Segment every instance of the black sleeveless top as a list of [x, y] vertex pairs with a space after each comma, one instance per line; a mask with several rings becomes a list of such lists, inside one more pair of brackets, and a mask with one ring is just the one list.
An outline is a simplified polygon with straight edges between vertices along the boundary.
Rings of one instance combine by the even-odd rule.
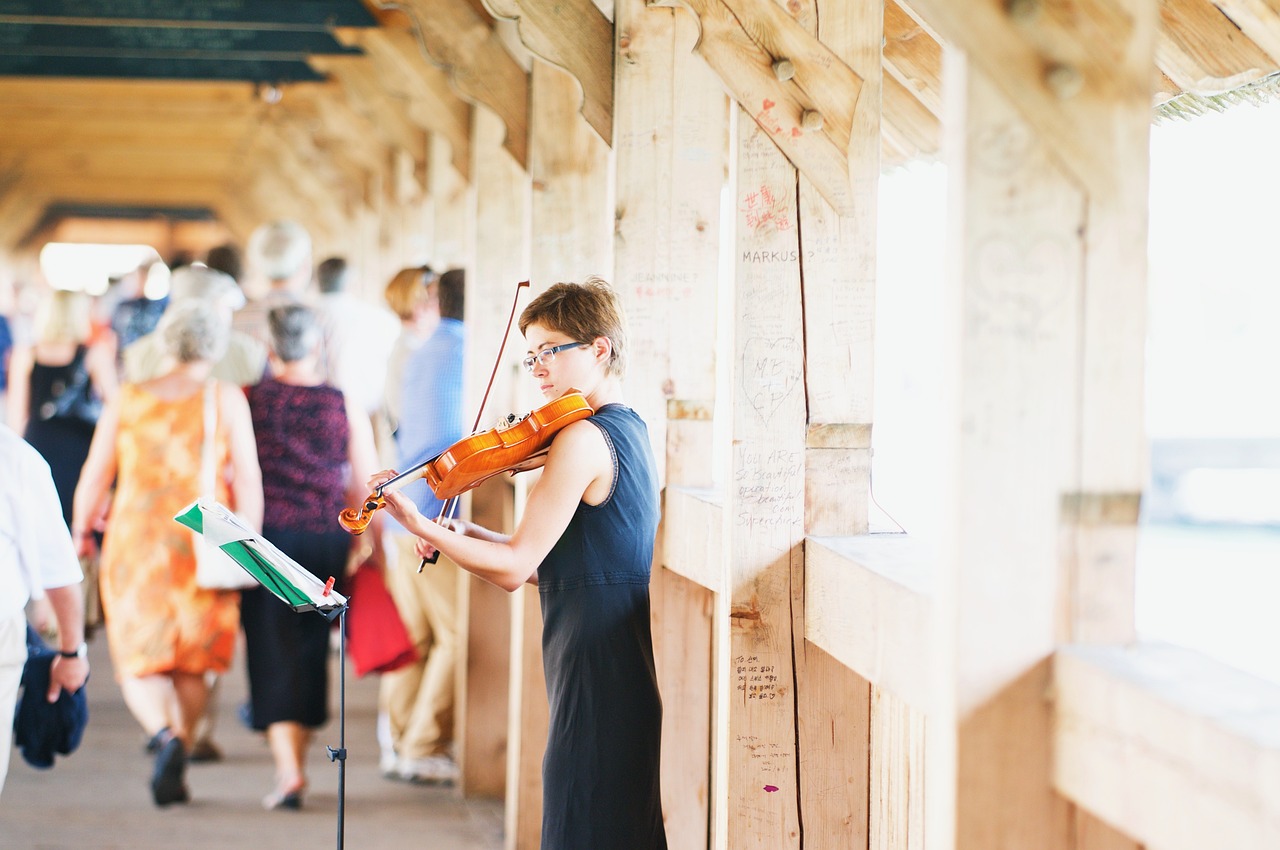
[[[23, 436], [49, 462], [66, 524], [71, 524], [73, 495], [83, 465], [87, 457], [95, 427], [91, 418], [101, 404], [92, 394], [91, 383], [86, 363], [87, 348], [81, 344], [77, 349], [71, 361], [64, 365], [50, 365], [34, 362], [30, 373], [28, 419]], [[79, 399], [74, 406], [81, 416], [59, 414], [59, 400], [69, 391]], [[90, 386], [89, 394], [75, 393], [78, 386]]]
[[656, 472], [645, 424], [633, 410], [618, 403], [603, 407], [587, 420], [601, 429], [614, 459], [614, 485], [611, 494], [598, 507], [580, 503], [569, 526], [537, 570], [543, 618], [543, 659], [550, 710], [548, 741], [543, 766], [542, 850], [660, 850], [667, 848], [661, 810], [659, 775], [662, 708], [656, 680], [650, 624], [649, 580], [660, 509]]

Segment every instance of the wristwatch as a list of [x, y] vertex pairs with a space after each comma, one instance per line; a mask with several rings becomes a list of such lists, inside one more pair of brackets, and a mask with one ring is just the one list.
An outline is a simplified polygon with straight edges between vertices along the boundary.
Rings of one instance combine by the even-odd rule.
[[59, 650], [58, 654], [63, 658], [87, 658], [87, 644], [82, 642], [74, 651]]

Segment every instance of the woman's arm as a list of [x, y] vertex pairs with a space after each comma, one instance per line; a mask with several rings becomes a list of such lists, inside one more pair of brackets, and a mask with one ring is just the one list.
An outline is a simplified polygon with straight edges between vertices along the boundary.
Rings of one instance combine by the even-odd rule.
[[[405, 527], [469, 572], [508, 591], [516, 590], [534, 575], [539, 565], [566, 529], [584, 494], [591, 485], [602, 478], [613, 479], [612, 457], [602, 434], [596, 426], [580, 420], [561, 430], [555, 438], [541, 476], [530, 492], [525, 511], [514, 534], [507, 538], [467, 522], [464, 534], [449, 530], [423, 517], [410, 500], [397, 492], [386, 492], [387, 508]], [[388, 473], [381, 473], [369, 481], [372, 488], [391, 477]]]
[[91, 535], [117, 471], [117, 460], [116, 447], [119, 422], [119, 399], [114, 399], [105, 405], [95, 429], [89, 452], [80, 474], [73, 498], [72, 532], [77, 552], [81, 556], [87, 555], [93, 547], [93, 539]]
[[27, 345], [15, 346], [11, 353], [8, 376], [7, 422], [10, 428], [20, 435], [24, 433], [27, 422], [30, 394], [30, 379], [34, 361], [33, 349]]
[[219, 412], [229, 429], [232, 475], [230, 483], [234, 512], [256, 531], [262, 531], [264, 504], [261, 471], [258, 459], [250, 409], [243, 392], [236, 386], [219, 381]]
[[115, 348], [113, 342], [104, 341], [89, 346], [86, 358], [86, 367], [92, 384], [100, 398], [105, 402], [112, 400], [116, 395], [118, 388], [118, 380], [115, 362]]
[[[352, 396], [344, 393], [344, 400], [349, 427], [349, 437], [347, 450], [350, 475], [347, 491], [347, 503], [359, 505], [367, 496], [367, 482], [379, 465], [371, 418], [354, 400]], [[375, 564], [385, 563], [381, 541], [383, 526], [380, 514], [374, 513], [366, 531], [372, 550], [370, 556]]]

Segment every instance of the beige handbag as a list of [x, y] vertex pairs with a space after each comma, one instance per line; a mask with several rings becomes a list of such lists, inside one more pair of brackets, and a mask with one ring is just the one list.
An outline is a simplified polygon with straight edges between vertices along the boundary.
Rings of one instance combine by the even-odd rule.
[[[219, 547], [211, 543], [206, 536], [193, 532], [193, 544], [196, 557], [196, 571], [195, 580], [198, 587], [215, 590], [236, 590], [254, 586], [257, 582], [246, 570]], [[213, 381], [207, 381], [204, 390], [203, 440], [202, 445], [200, 483], [201, 491], [200, 502], [216, 500], [215, 444], [216, 440], [217, 410], [216, 386]]]

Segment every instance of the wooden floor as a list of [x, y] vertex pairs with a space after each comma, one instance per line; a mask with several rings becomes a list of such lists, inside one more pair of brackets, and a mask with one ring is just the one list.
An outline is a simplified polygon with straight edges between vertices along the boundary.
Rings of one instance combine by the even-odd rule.
[[[8, 850], [107, 850], [277, 848], [296, 850], [338, 847], [338, 765], [327, 760], [325, 745], [338, 746], [336, 663], [333, 693], [334, 718], [318, 736], [309, 764], [310, 791], [301, 812], [263, 811], [259, 801], [272, 785], [272, 763], [263, 738], [241, 725], [235, 714], [245, 694], [243, 665], [237, 665], [223, 680], [216, 739], [226, 753], [223, 762], [188, 767], [192, 803], [160, 810], [152, 803], [148, 789], [151, 761], [143, 752], [143, 734], [127, 712], [114, 679], [102, 634], [90, 643], [93, 672], [89, 683], [90, 725], [81, 748], [70, 757], [60, 757], [53, 769], [38, 772], [13, 751], [8, 778], [0, 799], [0, 846]], [[360, 680], [347, 676], [346, 744], [348, 751], [342, 846], [367, 850], [382, 848], [429, 847], [433, 850], [499, 850], [502, 846], [502, 804], [495, 801], [463, 800], [457, 790], [383, 780], [378, 773], [375, 731], [377, 677]]]

